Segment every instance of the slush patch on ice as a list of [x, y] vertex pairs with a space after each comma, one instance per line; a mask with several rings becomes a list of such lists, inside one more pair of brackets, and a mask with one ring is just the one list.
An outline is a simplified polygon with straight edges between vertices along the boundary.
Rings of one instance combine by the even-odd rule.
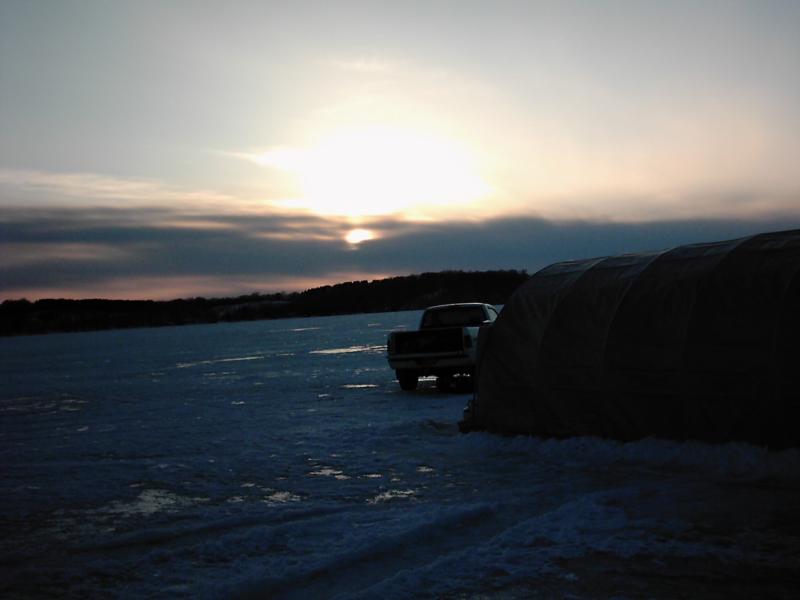
[[181, 496], [164, 490], [148, 489], [141, 492], [135, 500], [128, 502], [114, 501], [107, 507], [99, 509], [97, 512], [125, 516], [147, 516], [164, 511], [174, 511], [208, 501], [208, 498], [193, 498]]
[[312, 471], [308, 473], [309, 476], [320, 477], [333, 477], [337, 479], [342, 480], [350, 479], [350, 477], [346, 475], [340, 470], [335, 469], [331, 467], [322, 467], [322, 468]]
[[409, 489], [404, 490], [396, 489], [392, 489], [381, 493], [367, 500], [367, 504], [374, 504], [392, 501], [398, 499], [413, 499], [416, 495], [416, 491]]
[[271, 505], [284, 504], [292, 502], [298, 502], [301, 500], [300, 496], [287, 491], [273, 491], [265, 496], [262, 501], [263, 502]]
[[345, 384], [340, 387], [346, 389], [359, 389], [376, 388], [380, 387], [376, 384]]

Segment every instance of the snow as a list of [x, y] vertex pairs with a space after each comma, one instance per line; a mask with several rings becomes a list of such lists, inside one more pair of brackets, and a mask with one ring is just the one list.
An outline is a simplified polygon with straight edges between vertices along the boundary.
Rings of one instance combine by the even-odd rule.
[[795, 597], [800, 584], [800, 451], [771, 452], [745, 444], [715, 445], [650, 439], [627, 444], [593, 438], [558, 440], [459, 433], [456, 424], [469, 395], [437, 393], [433, 380], [423, 381], [418, 392], [402, 392], [385, 362], [384, 343], [389, 330], [416, 327], [419, 312], [381, 314], [10, 338], [0, 340], [0, 457], [3, 475], [0, 481], [0, 596], [21, 597], [352, 598], [552, 598]]

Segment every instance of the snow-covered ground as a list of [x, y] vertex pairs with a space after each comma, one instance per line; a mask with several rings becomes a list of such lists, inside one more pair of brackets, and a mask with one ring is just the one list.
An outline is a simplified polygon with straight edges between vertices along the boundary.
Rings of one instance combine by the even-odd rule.
[[419, 312], [365, 315], [0, 339], [0, 593], [1, 597], [372, 598], [752, 598], [796, 598], [800, 587], [800, 455], [797, 449], [773, 453], [748, 445], [714, 445], [653, 440], [627, 444], [590, 438], [557, 440], [458, 433], [456, 424], [469, 395], [437, 393], [431, 380], [414, 393], [401, 392], [384, 358], [386, 332], [416, 325]]

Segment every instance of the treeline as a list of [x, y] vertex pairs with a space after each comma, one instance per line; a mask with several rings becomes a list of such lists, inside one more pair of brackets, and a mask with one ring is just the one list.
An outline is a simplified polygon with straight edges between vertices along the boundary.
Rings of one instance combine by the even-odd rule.
[[31, 302], [27, 300], [6, 300], [0, 306], [0, 335], [12, 335], [190, 324], [310, 316], [379, 312], [418, 309], [432, 305], [456, 302], [476, 301], [504, 304], [510, 295], [528, 276], [525, 271], [502, 270], [478, 272], [450, 271], [396, 277], [371, 281], [356, 281], [324, 286], [295, 293], [253, 294], [231, 298], [197, 298], [166, 301], [89, 299], [85, 300], [47, 299]]

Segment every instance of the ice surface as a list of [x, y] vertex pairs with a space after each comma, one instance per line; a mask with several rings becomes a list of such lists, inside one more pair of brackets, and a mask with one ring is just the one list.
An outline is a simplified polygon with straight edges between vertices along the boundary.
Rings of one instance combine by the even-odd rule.
[[800, 585], [800, 454], [796, 449], [777, 453], [742, 444], [714, 445], [651, 440], [628, 444], [590, 438], [557, 440], [458, 433], [456, 424], [469, 396], [437, 393], [433, 380], [424, 380], [416, 393], [401, 392], [384, 358], [387, 331], [417, 326], [419, 312], [385, 314], [11, 338], [0, 339], [0, 457], [2, 461], [0, 593], [1, 597], [372, 598], [556, 598], [795, 597]]

